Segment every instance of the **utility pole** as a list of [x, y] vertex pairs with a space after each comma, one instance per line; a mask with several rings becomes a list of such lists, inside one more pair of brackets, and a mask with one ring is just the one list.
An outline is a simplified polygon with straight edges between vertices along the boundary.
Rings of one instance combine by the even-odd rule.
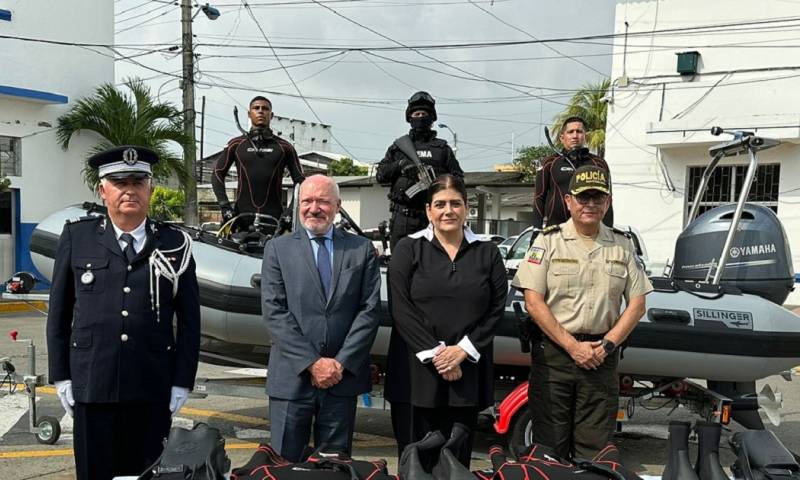
[[188, 148], [184, 148], [184, 165], [189, 178], [185, 190], [185, 203], [183, 218], [185, 225], [199, 226], [197, 204], [196, 171], [195, 118], [194, 91], [194, 66], [192, 24], [192, 5], [190, 0], [181, 0], [182, 48], [183, 72], [182, 77], [183, 99], [183, 116], [184, 132], [191, 142]]
[[515, 133], [511, 131], [511, 156], [510, 161], [511, 159], [511, 164], [513, 164], [515, 159]]
[[204, 171], [202, 162], [204, 158], [204, 142], [205, 120], [206, 98], [204, 94], [201, 98], [201, 122], [200, 131], [199, 154], [200, 164], [198, 178], [198, 182], [203, 183], [203, 175]]

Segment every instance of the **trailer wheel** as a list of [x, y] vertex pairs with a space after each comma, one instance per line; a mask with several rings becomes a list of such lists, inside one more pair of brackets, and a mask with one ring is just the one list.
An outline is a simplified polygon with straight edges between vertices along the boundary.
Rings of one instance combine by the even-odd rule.
[[38, 430], [35, 436], [39, 443], [51, 445], [56, 443], [60, 437], [61, 431], [60, 423], [58, 419], [53, 417], [45, 416], [40, 419], [36, 425]]
[[508, 440], [510, 453], [515, 456], [533, 443], [532, 435], [533, 433], [532, 416], [529, 409], [525, 407], [514, 417], [512, 427], [510, 430]]

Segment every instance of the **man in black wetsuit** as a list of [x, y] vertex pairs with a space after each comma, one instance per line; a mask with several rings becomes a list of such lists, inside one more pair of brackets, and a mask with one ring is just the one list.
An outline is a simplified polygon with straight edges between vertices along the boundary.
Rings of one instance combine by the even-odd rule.
[[[566, 207], [565, 196], [568, 192], [569, 184], [575, 170], [586, 165], [593, 165], [610, 172], [607, 164], [604, 159], [590, 153], [585, 144], [586, 137], [584, 120], [579, 117], [569, 117], [563, 123], [560, 132], [560, 141], [564, 148], [562, 155], [554, 154], [543, 159], [540, 167], [536, 173], [534, 185], [533, 228], [540, 229], [549, 226], [562, 224], [570, 218], [570, 214]], [[610, 205], [602, 223], [613, 228], [613, 211]]]
[[[376, 178], [379, 183], [390, 186], [389, 198], [391, 202], [390, 243], [392, 249], [400, 239], [410, 234], [425, 228], [429, 224], [425, 211], [427, 191], [423, 191], [409, 198], [405, 191], [419, 181], [419, 171], [414, 162], [403, 153], [395, 142], [388, 149], [385, 156], [377, 166]], [[437, 138], [432, 126], [437, 119], [435, 101], [431, 95], [421, 90], [410, 97], [406, 111], [406, 121], [412, 125], [408, 135], [412, 141], [420, 162], [433, 168], [434, 177], [447, 173], [463, 179], [464, 174], [452, 150], [445, 140]]]
[[[250, 133], [231, 139], [215, 165], [211, 182], [225, 222], [242, 213], [255, 213], [269, 215], [277, 219], [281, 216], [283, 209], [281, 201], [283, 170], [288, 169], [294, 183], [299, 185], [304, 178], [297, 154], [293, 146], [285, 140], [273, 134], [269, 127], [273, 115], [271, 102], [263, 96], [256, 96], [250, 102], [248, 114], [251, 124]], [[228, 198], [225, 187], [225, 179], [229, 170], [235, 163], [238, 175], [238, 184], [236, 197], [233, 205]], [[244, 224], [239, 223], [238, 229], [244, 228]], [[247, 219], [246, 223], [252, 223], [252, 219]]]

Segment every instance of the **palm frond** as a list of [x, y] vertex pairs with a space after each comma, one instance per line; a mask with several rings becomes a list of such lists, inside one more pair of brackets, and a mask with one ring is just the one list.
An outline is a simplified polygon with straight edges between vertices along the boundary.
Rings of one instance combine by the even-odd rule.
[[[92, 95], [78, 100], [70, 110], [58, 119], [57, 138], [62, 149], [68, 149], [71, 138], [83, 131], [92, 131], [100, 136], [100, 141], [90, 149], [89, 156], [107, 149], [122, 145], [137, 145], [152, 149], [159, 155], [160, 161], [154, 168], [154, 176], [162, 180], [174, 176], [182, 186], [187, 185], [191, 177], [182, 160], [169, 146], [177, 144], [182, 150], [195, 148], [191, 140], [183, 131], [183, 116], [181, 110], [169, 102], [160, 103], [155, 100], [150, 89], [140, 78], [130, 78], [123, 81], [127, 92], [120, 91], [113, 84], [104, 84], [97, 87]], [[97, 174], [90, 168], [84, 167], [83, 174], [85, 182], [93, 190], [97, 184]]]

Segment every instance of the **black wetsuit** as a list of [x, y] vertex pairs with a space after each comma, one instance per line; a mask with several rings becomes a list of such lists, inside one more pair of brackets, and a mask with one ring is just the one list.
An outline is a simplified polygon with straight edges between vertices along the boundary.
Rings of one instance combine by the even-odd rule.
[[[576, 169], [586, 165], [594, 165], [603, 169], [610, 173], [608, 166], [604, 159], [594, 155], [584, 149], [578, 154], [573, 153], [565, 154], [568, 158], [557, 155], [552, 155], [543, 159], [541, 166], [537, 171], [534, 184], [533, 227], [537, 229], [566, 222], [570, 217], [564, 197], [568, 192], [570, 181]], [[608, 227], [613, 227], [613, 211], [610, 205], [603, 221]]]
[[[293, 146], [285, 140], [272, 134], [271, 130], [265, 129], [260, 136], [255, 129], [250, 132], [253, 144], [244, 135], [235, 138], [230, 141], [215, 165], [211, 183], [218, 202], [222, 209], [233, 208], [235, 214], [246, 213], [260, 213], [279, 218], [283, 209], [281, 201], [283, 170], [288, 169], [295, 184], [302, 182], [304, 178], [297, 154]], [[229, 170], [235, 163], [238, 174], [238, 185], [235, 203], [232, 207], [225, 190], [225, 178]], [[259, 151], [254, 151], [253, 143]]]

